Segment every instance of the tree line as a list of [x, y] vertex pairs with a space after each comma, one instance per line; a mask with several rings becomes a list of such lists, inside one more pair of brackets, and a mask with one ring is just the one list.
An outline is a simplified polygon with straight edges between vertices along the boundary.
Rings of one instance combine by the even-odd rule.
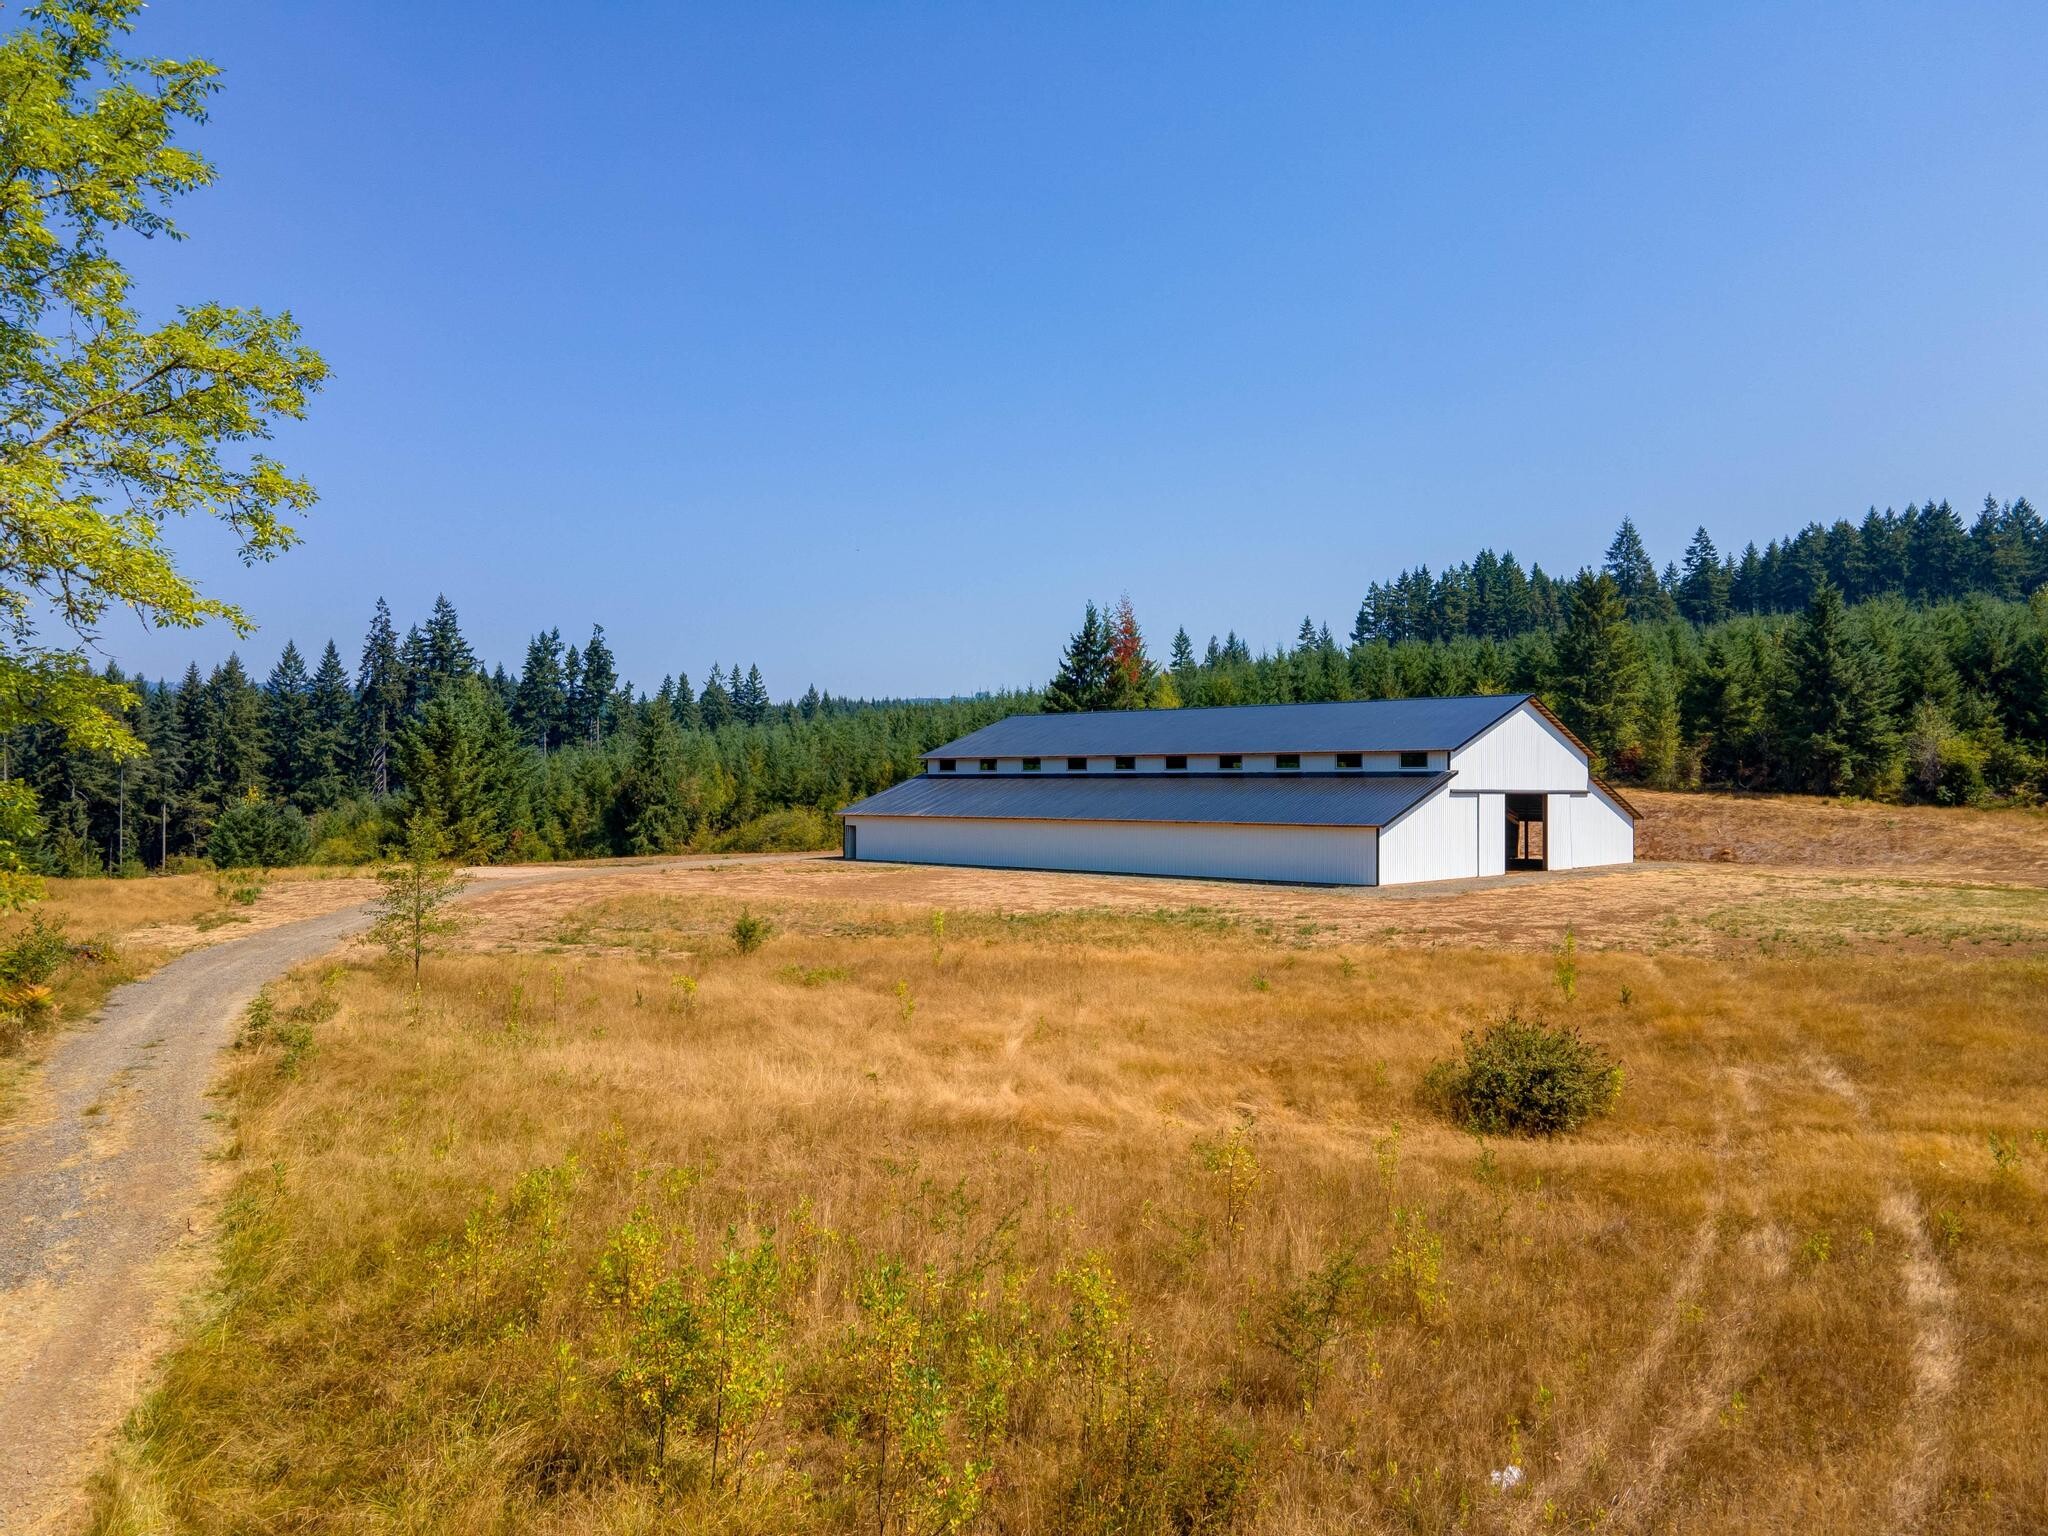
[[41, 827], [23, 840], [48, 874], [150, 868], [201, 856], [232, 864], [371, 860], [399, 845], [410, 814], [424, 811], [457, 857], [474, 861], [654, 854], [704, 847], [819, 846], [837, 840], [830, 813], [917, 770], [920, 753], [1035, 701], [1031, 695], [936, 701], [838, 699], [812, 688], [794, 702], [773, 703], [758, 666], [711, 666], [700, 689], [684, 673], [666, 677], [650, 694], [621, 679], [601, 625], [578, 647], [551, 629], [533, 637], [519, 675], [482, 667], [445, 596], [403, 636], [380, 599], [352, 672], [331, 640], [312, 665], [294, 642], [260, 683], [234, 654], [204, 675], [195, 664], [177, 682], [150, 682], [107, 667], [103, 681], [128, 695], [122, 720], [147, 751], [132, 761], [76, 745], [54, 725], [19, 726], [0, 739], [0, 774], [33, 792]]
[[[2035, 800], [2048, 793], [2048, 551], [2039, 520], [2023, 500], [1987, 511], [1965, 532], [1945, 505], [1807, 532], [1771, 546], [1768, 580], [1718, 556], [1704, 530], [1694, 536], [1685, 562], [1657, 571], [1632, 524], [1624, 521], [1599, 568], [1540, 585], [1552, 612], [1476, 634], [1467, 608], [1452, 633], [1388, 627], [1375, 619], [1391, 588], [1374, 586], [1347, 644], [1307, 618], [1292, 641], [1257, 654], [1234, 632], [1198, 651], [1181, 628], [1163, 665], [1153, 663], [1127, 598], [1106, 612], [1090, 603], [1045, 694], [1046, 709], [1144, 708], [1412, 697], [1520, 691], [1539, 693], [1589, 746], [1602, 773], [1659, 787], [1721, 786], [1965, 802], [1996, 796]], [[1459, 571], [1494, 581], [1513, 562], [1484, 555]], [[1511, 592], [1538, 592], [1533, 576]]]
[[[1852, 604], [1889, 596], [1929, 605], [1980, 594], [2007, 601], [2022, 599], [2048, 580], [2048, 526], [2024, 496], [2003, 504], [1989, 495], [1968, 529], [1948, 501], [1909, 505], [1904, 513], [1870, 509], [1860, 522], [1810, 523], [1795, 535], [1725, 556], [1703, 526], [1696, 531], [1680, 558], [1657, 568], [1632, 521], [1624, 520], [1602, 562], [1635, 620], [1679, 619], [1708, 626], [1732, 617], [1800, 613], [1826, 580]], [[1537, 565], [1525, 571], [1513, 553], [1488, 550], [1434, 575], [1424, 566], [1369, 585], [1349, 635], [1353, 644], [1470, 638], [1505, 640], [1532, 630], [1557, 630], [1565, 620], [1571, 578], [1554, 578]]]
[[[1773, 574], [1763, 587], [1696, 533], [1684, 559], [1658, 573], [1633, 525], [1624, 521], [1599, 568], [1524, 586], [1555, 614], [1496, 633], [1455, 632], [1386, 634], [1363, 615], [1346, 642], [1306, 618], [1292, 642], [1257, 653], [1234, 632], [1198, 651], [1183, 629], [1155, 662], [1130, 600], [1087, 610], [1046, 689], [939, 701], [838, 699], [817, 690], [774, 703], [757, 666], [713, 664], [700, 687], [678, 672], [646, 692], [621, 679], [601, 625], [578, 646], [552, 628], [533, 636], [518, 674], [480, 663], [446, 597], [403, 635], [380, 600], [352, 667], [330, 641], [313, 662], [292, 642], [260, 682], [236, 658], [168, 682], [101, 674], [145, 756], [123, 760], [48, 723], [19, 726], [0, 737], [0, 801], [13, 808], [10, 841], [47, 873], [149, 868], [195, 857], [233, 863], [376, 859], [398, 845], [411, 814], [423, 811], [457, 856], [470, 860], [620, 856], [716, 847], [829, 846], [836, 808], [918, 771], [920, 754], [1007, 713], [1531, 691], [1544, 696], [1614, 778], [1669, 787], [1702, 784], [1957, 801], [2048, 793], [2048, 569], [2039, 520], [2023, 500], [1987, 510], [1967, 531], [1939, 506], [1808, 530], [1757, 557]], [[1517, 567], [1484, 554], [1459, 570], [1488, 592]]]

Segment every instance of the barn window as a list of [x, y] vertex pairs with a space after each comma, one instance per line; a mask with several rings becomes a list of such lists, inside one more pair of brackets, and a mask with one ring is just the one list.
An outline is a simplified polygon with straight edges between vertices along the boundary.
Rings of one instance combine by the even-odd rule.
[[942, 772], [956, 772], [957, 765], [955, 759], [938, 759], [937, 764], [937, 769]]
[[1036, 757], [1027, 757], [1022, 760], [1022, 771], [1029, 772], [1038, 772], [1041, 767], [1041, 760]]
[[1088, 768], [1089, 761], [1084, 755], [1066, 758], [1066, 767], [1069, 772], [1085, 772]]
[[981, 758], [979, 762], [980, 771], [985, 773], [996, 772], [998, 765], [998, 760], [994, 758]]
[[1362, 768], [1362, 753], [1339, 753], [1337, 757], [1337, 767], [1341, 770], [1356, 770]]
[[1165, 768], [1169, 771], [1184, 771], [1187, 767], [1187, 758], [1182, 755], [1168, 755], [1165, 760]]
[[1219, 755], [1217, 762], [1218, 769], [1224, 771], [1231, 771], [1242, 770], [1242, 757], [1238, 754]]
[[1276, 769], [1284, 771], [1298, 770], [1300, 766], [1300, 757], [1298, 753], [1277, 754], [1275, 761]]
[[1400, 767], [1405, 770], [1416, 769], [1425, 769], [1429, 766], [1427, 751], [1403, 751], [1400, 755]]
[[1135, 771], [1135, 758], [1131, 756], [1119, 756], [1115, 758], [1114, 764], [1116, 771]]

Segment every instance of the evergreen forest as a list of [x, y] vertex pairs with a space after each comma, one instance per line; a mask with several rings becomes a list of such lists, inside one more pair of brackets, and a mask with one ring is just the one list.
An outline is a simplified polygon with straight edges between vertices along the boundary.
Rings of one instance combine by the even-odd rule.
[[834, 845], [836, 808], [917, 771], [919, 754], [1007, 713], [1535, 691], [1590, 745], [1604, 774], [1623, 782], [1937, 800], [2038, 799], [2048, 790], [2048, 531], [2027, 501], [1987, 502], [1968, 526], [1945, 501], [1867, 515], [1725, 556], [1703, 529], [1661, 570], [1626, 520], [1599, 564], [1562, 579], [1489, 550], [1437, 574], [1421, 568], [1369, 585], [1345, 639], [1307, 618], [1291, 641], [1257, 652], [1233, 632], [1198, 649], [1183, 628], [1156, 659], [1129, 600], [1086, 611], [1045, 690], [938, 700], [773, 699], [758, 667], [712, 664], [699, 687], [680, 674], [647, 691], [621, 678], [601, 626], [578, 645], [551, 628], [533, 637], [516, 673], [476, 657], [447, 598], [403, 634], [381, 600], [352, 658], [330, 640], [315, 658], [292, 642], [260, 680], [238, 658], [167, 681], [103, 674], [130, 696], [125, 720], [147, 752], [127, 759], [71, 744], [51, 726], [21, 725], [0, 740], [15, 842], [45, 873], [135, 872], [204, 858], [223, 865], [363, 861], [388, 852], [413, 814], [424, 814], [462, 860], [505, 861]]

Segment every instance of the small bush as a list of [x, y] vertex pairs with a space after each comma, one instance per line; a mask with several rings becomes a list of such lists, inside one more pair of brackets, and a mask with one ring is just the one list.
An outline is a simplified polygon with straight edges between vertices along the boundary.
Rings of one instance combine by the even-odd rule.
[[750, 910], [744, 910], [731, 927], [730, 936], [736, 951], [742, 955], [752, 954], [763, 945], [772, 932], [772, 925], [765, 919], [755, 917]]
[[250, 798], [230, 804], [215, 824], [208, 839], [208, 851], [218, 868], [275, 867], [304, 861], [311, 843], [307, 821], [297, 807], [284, 802]]
[[374, 863], [392, 853], [402, 841], [403, 827], [395, 813], [388, 814], [398, 802], [388, 800], [381, 802], [366, 796], [358, 796], [319, 812], [311, 821], [309, 862], [324, 865], [357, 865]]
[[1425, 1093], [1442, 1113], [1481, 1134], [1555, 1135], [1570, 1132], [1612, 1108], [1622, 1085], [1622, 1069], [1598, 1046], [1584, 1040], [1574, 1028], [1555, 1028], [1539, 1020], [1524, 1020], [1512, 1011], [1482, 1031], [1466, 1033], [1461, 1055], [1435, 1064], [1425, 1078]]
[[721, 852], [793, 852], [838, 848], [841, 840], [832, 818], [815, 808], [801, 806], [771, 812], [753, 819], [714, 839], [714, 850]]

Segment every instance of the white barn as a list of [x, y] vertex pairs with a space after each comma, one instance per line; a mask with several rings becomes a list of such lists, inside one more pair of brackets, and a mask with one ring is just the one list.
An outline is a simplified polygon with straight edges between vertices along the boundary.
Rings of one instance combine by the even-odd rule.
[[1632, 863], [1636, 810], [1591, 772], [1587, 750], [1534, 695], [1518, 695], [1012, 716], [924, 754], [924, 772], [844, 809], [843, 851], [847, 859], [1369, 886]]

